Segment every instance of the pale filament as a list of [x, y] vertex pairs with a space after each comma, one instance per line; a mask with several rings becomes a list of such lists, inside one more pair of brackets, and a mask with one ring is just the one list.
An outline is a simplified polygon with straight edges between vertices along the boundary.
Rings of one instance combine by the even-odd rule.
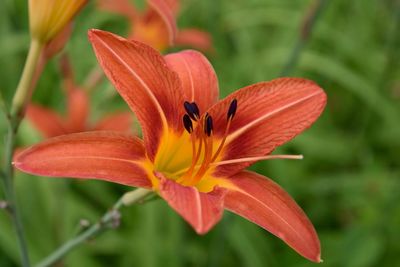
[[[185, 174], [178, 179], [177, 178], [177, 182], [182, 183], [186, 181], [191, 177], [199, 159], [201, 154], [203, 139], [203, 133], [204, 131], [202, 126], [203, 124], [204, 119], [203, 117], [197, 120], [199, 121], [194, 123], [196, 123], [196, 125], [194, 129], [190, 134], [190, 136], [192, 144], [192, 161], [191, 165], [187, 170], [187, 172], [185, 168]], [[199, 146], [196, 152], [196, 144], [195, 146], [196, 138], [196, 131], [200, 137]]]
[[229, 119], [227, 123], [227, 124], [224, 134], [223, 138], [218, 148], [211, 161], [212, 162], [214, 162], [222, 150], [223, 147], [225, 143], [226, 139], [227, 138], [231, 123], [232, 119]]
[[[303, 155], [269, 155], [265, 156], [255, 157], [250, 157], [240, 158], [223, 161], [211, 163], [210, 162], [209, 167], [213, 167], [238, 163], [243, 163], [248, 162], [265, 160], [278, 159], [284, 159], [301, 160], [303, 159]], [[186, 168], [174, 173], [172, 174], [174, 175], [178, 175], [187, 172], [188, 168]], [[194, 166], [197, 167], [201, 167], [198, 165]]]
[[234, 159], [223, 161], [212, 163], [209, 165], [213, 167], [216, 166], [218, 166], [225, 165], [239, 163], [247, 162], [264, 160], [277, 159], [294, 159], [299, 160], [303, 159], [303, 155], [268, 155], [266, 156], [254, 157], [250, 157]]
[[189, 184], [195, 184], [200, 180], [207, 170], [211, 162], [212, 152], [213, 143], [213, 139], [212, 135], [210, 136], [204, 136], [205, 149], [205, 153], [204, 158], [199, 170], [191, 181], [189, 181]]

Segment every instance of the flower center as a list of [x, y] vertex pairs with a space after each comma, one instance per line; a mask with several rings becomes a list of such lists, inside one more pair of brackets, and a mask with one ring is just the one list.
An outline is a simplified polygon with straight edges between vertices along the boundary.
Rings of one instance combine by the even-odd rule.
[[167, 138], [163, 140], [156, 158], [155, 165], [155, 170], [163, 173], [168, 177], [185, 186], [196, 186], [198, 182], [215, 168], [215, 162], [221, 154], [228, 134], [232, 119], [235, 115], [237, 107], [237, 100], [234, 98], [229, 107], [227, 113], [227, 124], [223, 136], [218, 138], [213, 136], [213, 120], [211, 115], [207, 113], [200, 115], [200, 111], [196, 103], [185, 102], [184, 106], [186, 113], [183, 117], [183, 124], [186, 131], [179, 137], [172, 133]]
[[207, 113], [201, 115], [198, 106], [194, 103], [185, 102], [184, 105], [186, 112], [182, 119], [183, 124], [186, 131], [178, 135], [173, 132], [164, 133], [152, 170], [156, 172], [161, 173], [166, 177], [174, 180], [184, 186], [195, 186], [202, 192], [208, 192], [212, 190], [215, 185], [221, 182], [218, 178], [213, 176], [213, 171], [217, 166], [247, 162], [253, 162], [261, 160], [278, 159], [302, 159], [303, 155], [259, 155], [223, 160], [221, 155], [226, 142], [232, 121], [236, 113], [237, 107], [237, 101], [235, 98], [230, 104], [227, 113], [227, 122], [223, 136], [213, 136], [213, 120], [211, 115]]

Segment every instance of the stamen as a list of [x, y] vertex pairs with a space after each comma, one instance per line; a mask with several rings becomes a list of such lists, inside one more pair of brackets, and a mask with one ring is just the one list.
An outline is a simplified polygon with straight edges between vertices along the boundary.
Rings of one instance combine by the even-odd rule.
[[222, 150], [229, 132], [230, 126], [237, 109], [237, 99], [233, 99], [228, 109], [227, 116], [227, 125], [224, 133], [223, 138], [218, 148], [211, 161], [212, 162], [214, 162]]
[[[303, 155], [266, 155], [268, 156], [257, 157], [253, 157], [241, 158], [223, 161], [212, 163], [209, 164], [209, 167], [214, 167], [224, 165], [239, 163], [246, 162], [275, 159], [286, 159], [301, 160], [303, 159]], [[188, 167], [184, 169], [174, 173], [173, 175], [179, 175], [187, 171]]]
[[[192, 162], [190, 166], [181, 177], [176, 180], [178, 181], [176, 182], [185, 184], [186, 182], [191, 180], [191, 177], [198, 161], [200, 157], [203, 143], [204, 131], [203, 127], [204, 123], [205, 116], [208, 116], [208, 114], [204, 114], [206, 115], [197, 123], [196, 124], [196, 130], [191, 133], [192, 151]], [[197, 150], [195, 154], [195, 151], [196, 147], [195, 143], [196, 141], [196, 137], [199, 137], [199, 145]], [[185, 115], [189, 117], [188, 113]]]
[[193, 131], [193, 125], [191, 120], [188, 114], [185, 114], [183, 117], [183, 123], [185, 128], [190, 135]]
[[209, 165], [213, 167], [218, 166], [232, 164], [245, 162], [256, 161], [274, 159], [295, 159], [299, 160], [303, 159], [303, 155], [266, 155], [268, 156], [253, 157], [241, 158], [223, 161], [212, 163]]
[[200, 112], [198, 107], [196, 103], [194, 102], [190, 103], [187, 101], [184, 102], [184, 107], [187, 113], [190, 117], [192, 119], [195, 121], [197, 121], [200, 117]]
[[207, 112], [205, 116], [204, 128], [204, 132], [209, 138], [211, 134], [213, 129], [213, 121], [211, 116], [210, 116]]
[[[177, 180], [178, 183], [184, 183], [184, 181], [187, 181], [192, 175], [198, 161], [199, 160], [202, 147], [202, 139], [200, 139], [199, 146], [197, 152], [195, 156], [193, 156], [191, 166], [186, 170], [183, 171], [187, 172], [178, 179]], [[193, 149], [195, 149], [194, 135], [192, 135], [192, 146], [194, 146]], [[179, 172], [175, 174], [180, 174], [180, 172]]]
[[205, 149], [205, 153], [203, 161], [198, 171], [191, 181], [189, 181], [188, 185], [194, 185], [203, 177], [207, 170], [211, 162], [213, 143], [213, 138], [209, 136], [204, 136]]
[[195, 102], [191, 102], [192, 107], [194, 110], [194, 114], [198, 120], [200, 117], [200, 111], [196, 103]]
[[227, 121], [232, 120], [235, 115], [237, 108], [237, 99], [233, 99], [228, 109], [227, 116]]

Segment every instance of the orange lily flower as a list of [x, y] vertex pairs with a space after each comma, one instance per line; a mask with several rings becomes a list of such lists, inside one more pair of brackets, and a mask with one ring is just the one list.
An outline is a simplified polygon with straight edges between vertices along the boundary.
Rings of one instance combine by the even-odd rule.
[[147, 0], [148, 8], [143, 12], [139, 12], [129, 0], [99, 0], [99, 7], [106, 10], [114, 12], [127, 18], [131, 23], [131, 29], [128, 38], [143, 42], [161, 51], [174, 44], [184, 46], [190, 46], [204, 51], [208, 51], [212, 50], [212, 43], [210, 34], [204, 31], [197, 29], [190, 28], [181, 30], [178, 30], [175, 21], [179, 12], [179, 0]]
[[315, 229], [303, 211], [285, 191], [270, 179], [261, 175], [244, 169], [258, 160], [273, 158], [290, 158], [290, 156], [269, 155], [276, 147], [288, 141], [307, 128], [319, 117], [326, 103], [326, 95], [320, 87], [311, 81], [298, 78], [283, 78], [247, 86], [218, 101], [218, 82], [213, 68], [201, 53], [189, 50], [172, 54], [162, 57], [157, 51], [139, 42], [126, 40], [111, 33], [91, 29], [89, 36], [99, 62], [107, 76], [136, 115], [142, 127], [143, 139], [110, 132], [93, 132], [67, 135], [51, 139], [32, 147], [17, 155], [14, 164], [19, 170], [38, 175], [105, 180], [130, 186], [149, 188], [155, 191], [200, 234], [206, 233], [221, 219], [224, 208], [255, 223], [280, 238], [300, 254], [310, 260], [320, 263], [320, 244]]
[[72, 133], [100, 130], [109, 130], [127, 132], [132, 132], [133, 119], [134, 115], [130, 112], [120, 112], [105, 116], [105, 117], [93, 125], [88, 125], [89, 113], [89, 97], [86, 91], [79, 87], [75, 84], [71, 67], [67, 58], [65, 56], [62, 61], [62, 66], [64, 78], [64, 85], [66, 96], [67, 106], [67, 116], [64, 118], [52, 110], [38, 105], [32, 104], [28, 106], [26, 115], [28, 119], [42, 134], [46, 138]]

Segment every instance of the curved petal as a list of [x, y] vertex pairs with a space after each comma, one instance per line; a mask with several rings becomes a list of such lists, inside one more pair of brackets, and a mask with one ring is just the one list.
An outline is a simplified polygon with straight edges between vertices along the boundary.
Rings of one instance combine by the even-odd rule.
[[196, 29], [185, 29], [179, 31], [175, 42], [176, 45], [184, 46], [188, 46], [204, 51], [213, 51], [214, 49], [212, 44], [212, 40], [211, 35], [207, 32]]
[[123, 132], [128, 132], [133, 133], [137, 132], [133, 130], [134, 119], [134, 115], [130, 112], [118, 112], [120, 113], [115, 113], [107, 116], [103, 118], [94, 126], [94, 130], [105, 130]]
[[173, 12], [173, 7], [174, 9], [172, 2], [171, 4], [167, 2], [164, 0], [147, 0], [149, 7], [149, 11], [147, 12], [156, 12], [159, 17], [164, 24], [168, 34], [169, 45], [173, 45], [177, 34], [177, 28], [175, 18]]
[[30, 104], [27, 109], [26, 115], [28, 119], [34, 126], [36, 128], [41, 132], [44, 137], [48, 138], [64, 134], [68, 132], [60, 116], [51, 110], [34, 104]]
[[191, 102], [195, 101], [202, 113], [217, 102], [219, 94], [218, 82], [217, 77], [213, 68], [207, 59], [199, 52], [192, 50], [186, 50], [181, 52], [169, 54], [165, 56], [168, 66], [177, 73], [182, 83], [182, 87], [185, 94], [185, 100]]
[[205, 234], [222, 218], [223, 210], [223, 202], [224, 190], [217, 189], [209, 193], [204, 193], [200, 192], [194, 187], [188, 187], [180, 185], [172, 180], [161, 177], [159, 190], [160, 196], [166, 200], [168, 204], [192, 226], [198, 234]]
[[180, 9], [180, 0], [164, 0], [166, 4], [167, 6], [168, 4], [168, 6], [172, 12], [172, 13], [176, 18], [178, 14]]
[[131, 2], [132, 1], [126, 0], [97, 0], [97, 4], [98, 8], [112, 12], [113, 12], [131, 19], [136, 17], [137, 15], [137, 11]]
[[169, 128], [181, 133], [183, 127], [181, 121], [184, 111], [182, 107], [183, 101], [181, 83], [178, 76], [166, 66], [165, 61], [159, 53], [151, 48], [141, 43], [127, 40], [110, 33], [98, 30], [90, 30], [89, 37], [95, 51], [97, 58], [105, 73], [128, 104], [135, 113], [143, 129], [144, 139], [148, 156], [153, 160], [159, 143], [161, 134]]
[[140, 139], [115, 132], [86, 132], [60, 136], [45, 141], [45, 142], [35, 145], [16, 155], [13, 165], [20, 170], [32, 174], [46, 176], [79, 178], [103, 180], [130, 186], [151, 187], [150, 181], [147, 177], [146, 171], [142, 165], [145, 158], [145, 153], [143, 145]]
[[172, 10], [173, 6], [171, 6], [164, 0], [149, 0], [147, 10], [142, 16], [135, 20], [131, 20], [132, 24], [130, 38], [145, 43], [158, 50], [162, 51], [169, 47], [173, 45], [176, 36], [177, 30], [175, 19], [173, 15]]
[[89, 110], [89, 98], [86, 92], [83, 90], [77, 88], [73, 89], [67, 91], [67, 121], [66, 121], [70, 133], [82, 132], [87, 130], [87, 121]]
[[[319, 116], [323, 110], [326, 103], [326, 96], [324, 92], [318, 85], [311, 81], [298, 78], [281, 78], [268, 82], [264, 82], [252, 85], [241, 89], [230, 95], [218, 103], [209, 110], [209, 114], [213, 116], [214, 122], [214, 134], [221, 137], [225, 131], [227, 120], [227, 111], [230, 104], [233, 99], [237, 99], [237, 109], [235, 117], [233, 118], [222, 156], [222, 160], [249, 157], [254, 157], [266, 155], [273, 151], [276, 147], [281, 145], [290, 140], [309, 127]], [[253, 162], [247, 162], [220, 166], [216, 168], [216, 176], [228, 176], [239, 171]]]
[[255, 173], [247, 171], [243, 171], [227, 179], [222, 185], [230, 184], [226, 193], [224, 202], [225, 208], [257, 224], [267, 230], [281, 239], [301, 255], [310, 260], [316, 262], [321, 262], [320, 253], [320, 243], [316, 231], [306, 215], [291, 197], [278, 185], [271, 180], [265, 177]]

